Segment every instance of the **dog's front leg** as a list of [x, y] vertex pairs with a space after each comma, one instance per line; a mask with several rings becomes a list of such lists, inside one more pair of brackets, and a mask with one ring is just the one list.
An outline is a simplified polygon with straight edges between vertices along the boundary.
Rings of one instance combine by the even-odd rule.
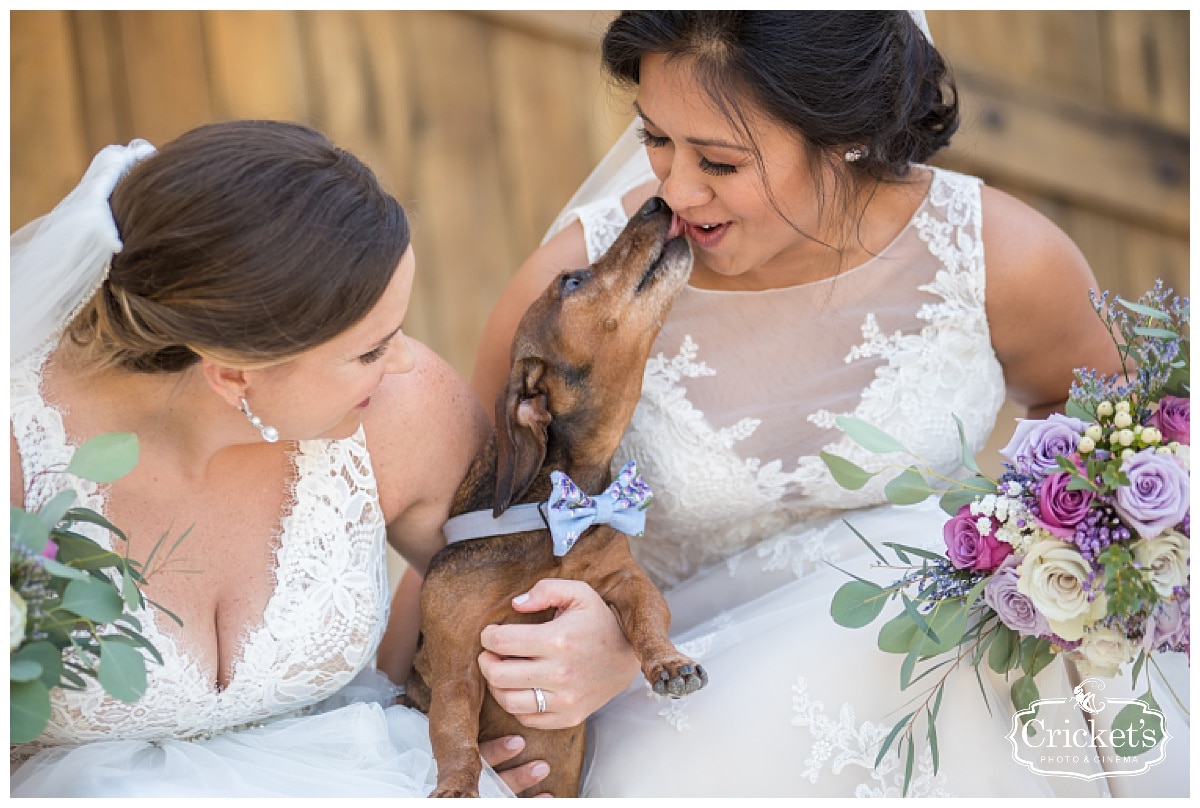
[[700, 665], [678, 651], [669, 637], [670, 613], [666, 600], [633, 559], [625, 536], [614, 531], [601, 558], [594, 560], [593, 580], [597, 593], [613, 609], [624, 634], [636, 652], [647, 680], [658, 694], [680, 697], [702, 689], [709, 677]]
[[[481, 760], [478, 746], [479, 718], [484, 695], [483, 678], [477, 662], [478, 653], [467, 647], [470, 655], [442, 653], [426, 681], [433, 681], [430, 691], [429, 725], [432, 750], [438, 767], [436, 787], [431, 797], [477, 797]], [[454, 647], [448, 643], [444, 648]]]

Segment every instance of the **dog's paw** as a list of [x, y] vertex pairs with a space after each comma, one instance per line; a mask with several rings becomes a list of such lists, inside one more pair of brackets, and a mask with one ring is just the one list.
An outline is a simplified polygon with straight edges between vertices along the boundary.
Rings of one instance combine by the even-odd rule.
[[698, 691], [708, 683], [708, 673], [700, 666], [685, 657], [676, 662], [656, 665], [646, 676], [656, 694], [678, 698]]

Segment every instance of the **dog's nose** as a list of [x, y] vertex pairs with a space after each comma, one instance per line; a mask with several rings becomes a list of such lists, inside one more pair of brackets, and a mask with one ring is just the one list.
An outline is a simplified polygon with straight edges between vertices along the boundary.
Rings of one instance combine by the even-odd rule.
[[671, 213], [671, 209], [661, 197], [653, 196], [647, 200], [639, 210], [637, 215], [646, 216], [661, 212]]

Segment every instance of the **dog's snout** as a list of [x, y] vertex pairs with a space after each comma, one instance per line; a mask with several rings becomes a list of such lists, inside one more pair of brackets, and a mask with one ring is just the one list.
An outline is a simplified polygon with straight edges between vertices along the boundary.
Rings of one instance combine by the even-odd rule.
[[639, 210], [637, 215], [644, 216], [649, 216], [661, 212], [671, 213], [671, 209], [661, 197], [653, 196], [647, 200]]

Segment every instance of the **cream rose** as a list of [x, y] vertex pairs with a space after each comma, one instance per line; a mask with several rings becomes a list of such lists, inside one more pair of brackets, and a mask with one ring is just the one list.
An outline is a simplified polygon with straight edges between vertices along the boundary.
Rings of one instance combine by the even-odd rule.
[[1150, 582], [1158, 594], [1165, 599], [1174, 596], [1174, 587], [1186, 585], [1189, 575], [1190, 542], [1189, 538], [1175, 531], [1168, 531], [1150, 539], [1141, 540], [1132, 545], [1133, 557], [1150, 576]]
[[15, 651], [25, 639], [25, 627], [27, 608], [25, 601], [10, 585], [10, 652]]
[[1118, 675], [1120, 666], [1133, 660], [1138, 648], [1122, 634], [1110, 628], [1099, 627], [1085, 633], [1080, 646], [1077, 651], [1076, 665], [1082, 677], [1095, 676], [1110, 678]]
[[1089, 602], [1088, 591], [1083, 585], [1089, 575], [1089, 566], [1077, 550], [1067, 543], [1056, 540], [1044, 540], [1033, 545], [1023, 560], [1019, 572], [1018, 591], [1030, 598], [1036, 609], [1045, 616], [1052, 631], [1064, 640], [1073, 641], [1083, 637], [1085, 627], [1104, 615], [1106, 600], [1098, 581], [1093, 583], [1096, 590], [1094, 599]]

